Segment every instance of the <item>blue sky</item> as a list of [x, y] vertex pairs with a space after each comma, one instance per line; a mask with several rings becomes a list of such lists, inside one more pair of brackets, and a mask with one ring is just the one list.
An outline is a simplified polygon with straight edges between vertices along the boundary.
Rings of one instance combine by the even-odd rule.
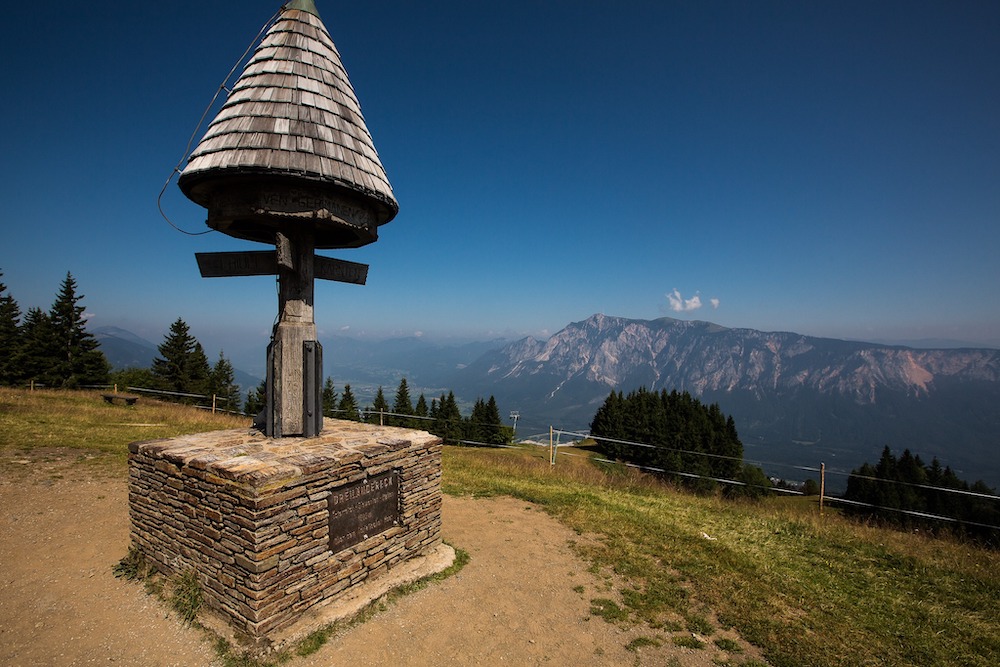
[[[318, 282], [316, 316], [321, 336], [543, 337], [597, 312], [643, 319], [671, 316], [743, 327], [865, 340], [943, 338], [1000, 346], [1000, 4], [993, 2], [426, 2], [316, 3], [342, 55], [401, 209], [371, 247], [323, 253], [371, 265], [367, 286]], [[67, 270], [77, 279], [92, 326], [122, 326], [159, 343], [173, 320], [182, 317], [209, 352], [264, 345], [278, 307], [273, 278], [201, 279], [193, 253], [265, 248], [216, 233], [187, 237], [161, 219], [155, 201], [215, 90], [279, 1], [165, 3], [19, 3], [8, 9], [3, 52], [4, 126], [2, 280], [22, 307], [49, 307]], [[175, 225], [191, 231], [204, 231], [204, 211], [183, 198], [173, 181], [162, 203]]]

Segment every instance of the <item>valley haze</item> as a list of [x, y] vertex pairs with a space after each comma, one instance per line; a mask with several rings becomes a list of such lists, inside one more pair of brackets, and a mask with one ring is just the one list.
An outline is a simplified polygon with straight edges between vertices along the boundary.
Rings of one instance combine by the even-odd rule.
[[[585, 433], [595, 412], [611, 390], [627, 392], [640, 388], [688, 391], [706, 403], [718, 402], [723, 411], [734, 416], [748, 461], [758, 461], [769, 475], [797, 481], [817, 475], [804, 470], [825, 463], [833, 476], [829, 481], [834, 492], [847, 484], [845, 474], [865, 461], [876, 462], [884, 445], [896, 452], [909, 449], [929, 463], [934, 456], [970, 482], [981, 479], [995, 489], [1000, 483], [1000, 350], [980, 347], [925, 348], [805, 336], [797, 333], [721, 327], [708, 321], [671, 319], [641, 320], [596, 314], [584, 321], [572, 323], [547, 339], [496, 340], [455, 343], [416, 337], [363, 340], [340, 336], [323, 337], [325, 376], [332, 377], [338, 392], [349, 383], [362, 406], [370, 404], [379, 385], [390, 400], [400, 379], [406, 376], [413, 401], [422, 392], [428, 401], [452, 389], [466, 411], [477, 398], [495, 395], [503, 416], [518, 410], [517, 436], [548, 436], [548, 426]], [[94, 330], [116, 368], [126, 358], [151, 360], [156, 346], [120, 328]], [[255, 387], [262, 375], [265, 340], [260, 348], [231, 357], [243, 389]]]

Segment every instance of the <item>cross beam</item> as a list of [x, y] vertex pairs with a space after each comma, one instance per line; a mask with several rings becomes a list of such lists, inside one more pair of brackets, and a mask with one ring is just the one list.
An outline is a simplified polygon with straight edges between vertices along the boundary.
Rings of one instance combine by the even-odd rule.
[[[234, 252], [194, 253], [203, 278], [252, 276], [259, 275], [278, 275], [279, 271], [278, 251], [246, 251]], [[367, 282], [368, 265], [315, 255], [313, 258], [314, 278], [363, 285]]]
[[254, 423], [269, 437], [301, 436], [308, 437], [319, 435], [323, 425], [322, 402], [322, 348], [317, 339], [313, 308], [315, 278], [365, 285], [368, 269], [367, 265], [314, 255], [314, 229], [293, 227], [276, 232], [274, 251], [195, 253], [202, 277], [226, 277], [264, 275], [277, 275], [279, 284], [279, 314], [267, 352], [266, 406], [263, 414]]

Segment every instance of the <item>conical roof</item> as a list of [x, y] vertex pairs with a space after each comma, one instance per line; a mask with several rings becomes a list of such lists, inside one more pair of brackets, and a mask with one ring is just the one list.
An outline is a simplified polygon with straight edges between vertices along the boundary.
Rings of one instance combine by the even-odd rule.
[[220, 185], [256, 179], [299, 182], [346, 194], [353, 202], [372, 207], [376, 226], [390, 221], [399, 209], [339, 54], [311, 0], [296, 0], [285, 5], [274, 25], [269, 29], [179, 177], [178, 184], [187, 197], [210, 209], [210, 226], [213, 196], [219, 192]]

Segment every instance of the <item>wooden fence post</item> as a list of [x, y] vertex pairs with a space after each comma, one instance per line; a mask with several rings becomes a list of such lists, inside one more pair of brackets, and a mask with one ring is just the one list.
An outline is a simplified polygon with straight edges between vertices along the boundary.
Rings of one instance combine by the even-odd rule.
[[820, 498], [819, 502], [820, 514], [822, 517], [823, 513], [825, 490], [825, 463], [821, 462], [821, 467], [820, 471], [821, 475], [820, 486]]

